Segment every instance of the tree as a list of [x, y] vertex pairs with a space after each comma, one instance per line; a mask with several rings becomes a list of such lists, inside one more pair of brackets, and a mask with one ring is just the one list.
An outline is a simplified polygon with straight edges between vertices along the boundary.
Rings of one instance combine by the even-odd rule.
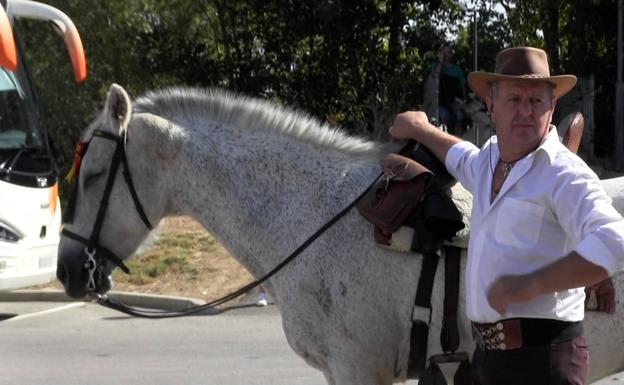
[[[453, 0], [320, 0], [312, 2], [287, 0], [200, 0], [191, 2], [182, 0], [46, 0], [66, 13], [74, 20], [82, 36], [88, 59], [89, 75], [87, 82], [79, 87], [73, 84], [61, 41], [42, 25], [29, 22], [20, 23], [31, 71], [50, 129], [50, 136], [62, 174], [69, 168], [74, 140], [99, 111], [111, 82], [121, 83], [134, 97], [150, 89], [172, 85], [219, 87], [289, 105], [340, 126], [355, 134], [384, 139], [392, 118], [397, 112], [418, 106], [423, 100], [422, 87], [440, 45], [449, 44], [455, 47], [457, 63], [467, 71], [472, 68], [472, 26], [470, 17]], [[605, 146], [612, 134], [613, 90], [615, 67], [615, 5], [606, 0], [579, 3], [568, 0], [546, 1], [482, 0], [477, 2], [479, 41], [479, 69], [493, 69], [495, 54], [506, 46], [525, 44], [546, 48], [555, 71], [596, 77], [596, 109], [597, 139], [605, 138]], [[592, 21], [613, 19], [613, 23]], [[606, 153], [597, 140], [597, 148]], [[501, 5], [507, 12], [498, 12]]]
[[501, 1], [507, 12], [510, 25], [515, 37], [512, 43], [532, 45], [543, 48], [547, 51], [554, 73], [570, 73], [587, 78], [591, 76], [595, 77], [595, 120], [596, 124], [594, 150], [597, 155], [606, 156], [612, 153], [615, 79], [617, 56], [616, 34], [617, 30], [617, 2], [605, 0], [594, 0], [586, 2], [580, 2], [569, 0], [551, 0], [513, 1]]

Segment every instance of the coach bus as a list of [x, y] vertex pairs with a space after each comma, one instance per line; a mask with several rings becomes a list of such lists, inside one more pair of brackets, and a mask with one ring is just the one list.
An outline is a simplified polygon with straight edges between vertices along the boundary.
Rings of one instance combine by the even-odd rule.
[[33, 91], [17, 32], [14, 27], [15, 20], [21, 18], [38, 20], [52, 24], [65, 41], [76, 82], [82, 82], [86, 77], [86, 62], [81, 39], [72, 21], [63, 13], [57, 9], [39, 2], [23, 0], [0, 0], [0, 83], [0, 290], [13, 289], [50, 282], [55, 277], [57, 252], [61, 222], [61, 213], [58, 194], [58, 178], [48, 142], [46, 130]]

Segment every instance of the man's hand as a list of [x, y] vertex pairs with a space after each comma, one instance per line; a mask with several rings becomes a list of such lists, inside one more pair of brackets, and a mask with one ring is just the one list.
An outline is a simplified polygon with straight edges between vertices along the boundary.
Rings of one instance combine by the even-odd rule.
[[460, 139], [446, 133], [431, 124], [426, 114], [421, 111], [407, 111], [396, 116], [393, 125], [389, 131], [391, 136], [398, 139], [413, 139], [420, 143], [429, 149], [440, 161], [444, 163], [449, 148], [461, 140]]
[[528, 301], [542, 294], [554, 293], [559, 291], [588, 286], [607, 278], [609, 273], [606, 269], [585, 259], [574, 251], [564, 257], [530, 274], [522, 275], [507, 275], [499, 277], [489, 288], [487, 294], [487, 300], [491, 307], [504, 316], [509, 305]]
[[505, 316], [508, 306], [513, 304], [526, 302], [539, 295], [539, 289], [538, 291], [531, 275], [507, 275], [499, 278], [489, 287], [487, 294], [488, 304], [502, 316]]
[[389, 132], [392, 137], [399, 139], [414, 139], [419, 141], [423, 131], [427, 125], [430, 125], [427, 115], [421, 111], [407, 111], [396, 116], [394, 120], [393, 124], [390, 128]]

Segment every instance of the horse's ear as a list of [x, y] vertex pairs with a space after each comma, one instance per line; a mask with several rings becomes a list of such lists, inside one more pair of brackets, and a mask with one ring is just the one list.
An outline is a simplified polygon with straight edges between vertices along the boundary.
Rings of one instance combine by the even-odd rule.
[[113, 83], [108, 92], [105, 109], [106, 111], [106, 119], [110, 122], [112, 127], [120, 133], [125, 130], [129, 123], [132, 111], [131, 101], [127, 93], [120, 85]]

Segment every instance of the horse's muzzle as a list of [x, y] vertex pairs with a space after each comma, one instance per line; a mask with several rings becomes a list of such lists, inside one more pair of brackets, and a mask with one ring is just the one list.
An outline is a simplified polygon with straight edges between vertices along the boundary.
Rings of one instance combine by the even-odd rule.
[[101, 264], [96, 265], [92, 278], [85, 265], [87, 264], [87, 257], [81, 256], [82, 263], [67, 263], [60, 257], [57, 267], [57, 278], [63, 285], [66, 294], [72, 298], [81, 299], [92, 293], [104, 294], [112, 288], [112, 281], [110, 277], [110, 271], [112, 270]]

